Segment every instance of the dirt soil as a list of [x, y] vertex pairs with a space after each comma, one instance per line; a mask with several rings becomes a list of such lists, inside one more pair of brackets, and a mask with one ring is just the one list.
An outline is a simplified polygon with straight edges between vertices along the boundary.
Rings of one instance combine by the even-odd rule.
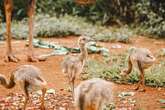
[[[27, 52], [26, 41], [17, 41], [13, 40], [12, 44], [14, 53], [20, 60], [22, 60], [17, 63], [6, 63], [4, 62], [5, 50], [5, 42], [0, 42], [0, 73], [5, 75], [8, 79], [10, 75], [10, 74], [17, 66], [25, 64], [31, 64], [36, 66], [42, 70], [44, 78], [47, 80], [48, 84], [48, 88], [52, 88], [58, 91], [60, 93], [58, 94], [70, 95], [71, 93], [66, 90], [68, 88], [68, 84], [66, 78], [62, 72], [60, 66], [64, 56], [55, 56], [49, 57], [46, 61], [42, 62], [37, 62], [33, 63], [27, 62], [27, 58], [26, 56]], [[114, 84], [113, 91], [114, 91], [114, 95], [116, 110], [162, 110], [165, 105], [161, 104], [160, 105], [159, 99], [165, 99], [165, 89], [163, 88], [155, 88], [147, 87], [146, 92], [136, 92], [131, 89], [136, 85], [124, 85]], [[121, 53], [131, 46], [141, 47], [145, 47], [150, 49], [154, 54], [159, 51], [157, 50], [159, 49], [165, 47], [165, 40], [158, 40], [147, 38], [141, 37], [137, 37], [139, 38], [133, 38], [131, 39], [132, 43], [128, 44], [118, 43], [117, 42], [111, 43], [99, 43], [99, 44], [108, 48], [108, 50], [109, 48], [111, 53], [115, 53], [117, 54]], [[77, 37], [69, 36], [70, 37], [62, 38], [56, 38], [44, 39], [48, 41], [59, 43], [59, 44], [71, 47], [76, 47], [77, 45]], [[19, 86], [17, 86], [10, 90], [8, 90], [0, 86], [0, 98], [6, 96], [11, 93], [22, 93], [22, 92]], [[131, 91], [135, 93], [133, 96], [129, 96], [124, 98], [125, 99], [118, 97], [119, 92], [120, 93], [124, 91], [127, 92], [127, 91]], [[52, 51], [51, 49], [47, 49], [35, 48], [35, 53], [36, 55], [40, 55]], [[117, 49], [111, 47], [115, 45], [121, 45], [122, 48]], [[130, 104], [129, 100], [132, 100], [132, 104]], [[69, 110], [73, 110], [72, 106]], [[94, 57], [89, 57], [92, 58]]]

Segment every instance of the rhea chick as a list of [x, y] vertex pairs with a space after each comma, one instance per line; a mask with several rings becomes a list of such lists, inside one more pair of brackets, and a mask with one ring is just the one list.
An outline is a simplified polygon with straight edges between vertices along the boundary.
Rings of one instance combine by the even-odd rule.
[[74, 94], [74, 101], [76, 110], [103, 110], [103, 106], [112, 102], [113, 100], [113, 83], [109, 82], [99, 78], [92, 78], [94, 79], [87, 80], [80, 83], [76, 88]]
[[90, 40], [91, 42], [91, 38], [84, 36], [80, 36], [80, 38], [78, 40], [78, 44], [80, 48], [80, 54], [78, 55], [70, 55], [65, 57], [63, 62], [62, 63], [62, 70], [64, 74], [65, 72], [69, 80], [69, 84], [70, 82], [72, 89], [72, 93], [74, 90], [74, 84], [76, 76], [80, 74], [81, 73], [87, 58], [88, 54], [87, 50], [86, 45]]
[[144, 71], [146, 69], [150, 67], [155, 62], [155, 58], [151, 52], [151, 51], [145, 48], [133, 48], [132, 47], [131, 52], [128, 59], [128, 69], [124, 69], [121, 73], [122, 76], [125, 76], [131, 73], [132, 69], [133, 66], [139, 70], [140, 74], [140, 79], [135, 90], [137, 90], [141, 87], [139, 86], [142, 85], [142, 89], [139, 91], [145, 91], [145, 87], [143, 86], [145, 86]]
[[41, 73], [40, 69], [32, 65], [22, 65], [18, 67], [11, 73], [10, 79], [11, 80], [7, 81], [6, 77], [2, 75], [0, 75], [0, 84], [6, 88], [9, 89], [13, 88], [16, 84], [17, 83], [19, 83], [21, 87], [25, 94], [25, 100], [24, 107], [23, 109], [25, 110], [26, 108], [27, 103], [29, 99], [29, 93], [37, 90], [42, 90], [42, 96], [40, 100], [41, 100], [41, 110], [45, 110], [44, 102], [44, 98], [46, 91], [46, 87], [47, 83], [42, 76]]

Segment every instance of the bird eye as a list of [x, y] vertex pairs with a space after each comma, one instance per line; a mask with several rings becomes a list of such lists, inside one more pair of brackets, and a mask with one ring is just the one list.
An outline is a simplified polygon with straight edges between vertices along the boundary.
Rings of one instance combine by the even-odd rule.
[[154, 57], [148, 54], [147, 56], [146, 54], [147, 57], [152, 59]]
[[145, 56], [150, 57], [150, 55], [148, 54]]

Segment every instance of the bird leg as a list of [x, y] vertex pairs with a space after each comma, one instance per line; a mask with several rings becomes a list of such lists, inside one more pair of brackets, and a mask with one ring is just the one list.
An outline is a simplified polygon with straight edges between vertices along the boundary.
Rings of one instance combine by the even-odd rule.
[[102, 96], [98, 97], [99, 99], [98, 98], [95, 104], [97, 104], [94, 106], [96, 106], [95, 109], [96, 110], [102, 110], [102, 106], [101, 97]]
[[41, 110], [45, 110], [44, 99], [46, 92], [46, 90], [48, 89], [44, 88], [42, 90], [42, 95], [40, 99], [41, 101], [41, 108], [40, 106]]
[[141, 80], [141, 74], [140, 77], [139, 81], [137, 85], [134, 89], [134, 90], [138, 90], [140, 88]]
[[144, 92], [145, 90], [145, 83], [144, 74], [144, 70], [140, 61], [137, 61], [138, 66], [140, 73], [140, 79], [138, 83], [137, 88], [134, 90], [138, 90], [139, 89], [140, 85], [142, 85], [142, 89], [139, 90], [140, 92]]
[[[74, 80], [72, 80], [72, 86], [71, 84], [72, 90], [72, 95], [74, 99]], [[74, 79], [75, 79], [75, 78], [74, 77]]]
[[71, 82], [72, 96], [74, 99], [74, 86], [76, 75], [75, 73], [77, 72], [74, 70], [72, 70], [71, 78], [70, 82]]
[[24, 84], [23, 85], [24, 89], [25, 97], [24, 107], [23, 110], [26, 110], [27, 103], [29, 100], [29, 95], [28, 91], [29, 83], [25, 81], [23, 82]]
[[25, 100], [23, 110], [26, 110], [26, 107], [29, 100], [29, 96], [25, 96]]
[[71, 76], [68, 76], [69, 82], [69, 91], [73, 92], [72, 93], [72, 96], [74, 96], [74, 80], [76, 79]]
[[142, 76], [141, 81], [142, 79], [141, 83], [142, 87], [139, 91], [141, 92], [145, 92], [146, 91], [145, 88], [145, 83], [144, 74], [142, 74], [141, 78]]
[[6, 62], [17, 62], [20, 60], [14, 56], [12, 51], [11, 40], [12, 39], [11, 34], [11, 16], [13, 8], [13, 5], [12, 0], [5, 0], [4, 3], [5, 9], [6, 23], [6, 37], [5, 35], [6, 39], [7, 50], [6, 54], [5, 59]]
[[29, 42], [28, 53], [27, 58], [28, 56], [28, 61], [32, 62], [36, 62], [39, 60], [34, 56], [33, 49], [33, 43], [32, 45], [33, 39], [33, 23], [35, 8], [35, 0], [28, 0], [28, 9], [29, 23]]

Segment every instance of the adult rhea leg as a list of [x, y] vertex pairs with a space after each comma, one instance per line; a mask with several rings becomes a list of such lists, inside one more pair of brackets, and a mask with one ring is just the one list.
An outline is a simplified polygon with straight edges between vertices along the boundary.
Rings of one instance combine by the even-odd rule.
[[5, 9], [6, 23], [6, 40], [7, 50], [5, 58], [6, 63], [7, 62], [11, 62], [9, 61], [13, 62], [17, 62], [20, 60], [14, 56], [12, 52], [11, 39], [12, 39], [11, 36], [11, 16], [13, 8], [13, 5], [12, 0], [5, 0], [4, 3]]
[[37, 0], [28, 0], [28, 9], [29, 23], [29, 45], [28, 50], [28, 54], [27, 58], [28, 56], [28, 61], [32, 62], [36, 62], [38, 59], [34, 57], [33, 48], [33, 43], [32, 45], [33, 39], [33, 23], [35, 8], [35, 1]]

